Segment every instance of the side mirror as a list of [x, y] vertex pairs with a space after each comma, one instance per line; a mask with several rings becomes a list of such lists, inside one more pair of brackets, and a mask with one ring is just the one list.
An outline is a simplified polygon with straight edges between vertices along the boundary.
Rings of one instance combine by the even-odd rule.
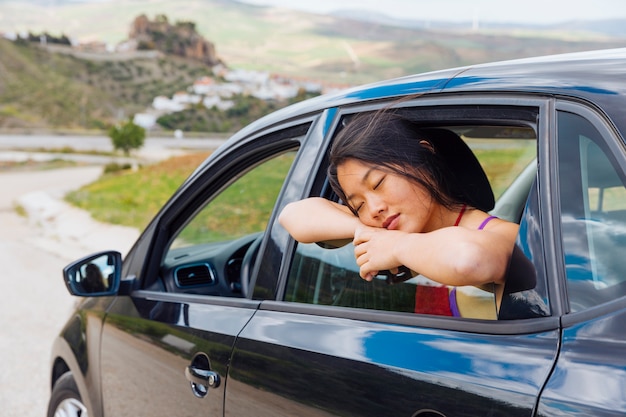
[[63, 269], [63, 274], [65, 283], [68, 290], [72, 295], [84, 297], [103, 296], [110, 296], [115, 295], [118, 291], [120, 286], [121, 276], [122, 258], [120, 253], [115, 251], [106, 251], [93, 254], [73, 262]]

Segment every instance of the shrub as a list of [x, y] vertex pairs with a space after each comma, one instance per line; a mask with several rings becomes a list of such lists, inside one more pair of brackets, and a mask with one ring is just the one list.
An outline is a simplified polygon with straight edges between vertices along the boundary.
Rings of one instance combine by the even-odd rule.
[[146, 132], [144, 128], [135, 124], [130, 118], [127, 122], [119, 126], [114, 126], [109, 129], [109, 137], [111, 138], [114, 149], [121, 149], [125, 155], [129, 155], [130, 150], [142, 148], [146, 136]]
[[113, 162], [105, 165], [104, 169], [104, 173], [113, 173], [125, 170], [128, 170], [132, 168], [131, 164], [127, 163], [123, 164], [115, 163], [117, 162]]

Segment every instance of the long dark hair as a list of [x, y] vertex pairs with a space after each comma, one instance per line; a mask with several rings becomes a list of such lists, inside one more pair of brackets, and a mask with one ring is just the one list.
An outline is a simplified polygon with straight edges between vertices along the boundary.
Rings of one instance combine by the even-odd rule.
[[[374, 166], [382, 170], [400, 175], [425, 188], [436, 202], [450, 209], [458, 207], [467, 201], [466, 195], [457, 185], [445, 160], [440, 157], [432, 132], [428, 129], [421, 129], [414, 123], [393, 111], [388, 109], [383, 111], [360, 114], [351, 119], [335, 138], [330, 151], [328, 173], [330, 185], [337, 195], [348, 205], [346, 197], [337, 180], [337, 167], [350, 159], [357, 160], [367, 165]], [[354, 208], [350, 207], [355, 214]]]

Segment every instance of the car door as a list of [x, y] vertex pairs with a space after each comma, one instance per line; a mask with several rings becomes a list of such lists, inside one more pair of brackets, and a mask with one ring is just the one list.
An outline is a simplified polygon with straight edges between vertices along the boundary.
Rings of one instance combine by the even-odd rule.
[[544, 416], [565, 415], [626, 416], [626, 285], [626, 264], [623, 257], [626, 252], [626, 156], [624, 145], [614, 134], [604, 118], [580, 104], [561, 102], [558, 106], [558, 135], [555, 142], [558, 153], [555, 158], [559, 168], [554, 180], [558, 185], [558, 199], [560, 206], [558, 221], [562, 251], [561, 265], [566, 282], [565, 305], [561, 351], [553, 374], [542, 395], [537, 415]]
[[260, 303], [245, 297], [253, 259], [247, 252], [255, 253], [298, 148], [311, 123], [309, 119], [256, 134], [246, 139], [232, 140], [192, 176], [160, 213], [125, 261], [124, 270], [128, 295], [119, 295], [106, 315], [101, 337], [101, 373], [104, 416], [219, 416], [223, 414], [223, 398], [231, 349], [239, 332], [255, 313]]
[[[549, 292], [551, 250], [545, 250], [543, 236], [550, 235], [551, 225], [542, 221], [550, 205], [549, 196], [541, 194], [538, 182], [547, 172], [541, 162], [546, 148], [541, 144], [550, 135], [548, 101], [516, 97], [486, 98], [466, 96], [461, 98], [423, 98], [398, 104], [399, 111], [423, 126], [453, 131], [471, 144], [488, 174], [496, 196], [494, 214], [521, 223], [516, 255], [509, 271], [528, 280], [508, 290], [497, 312], [491, 296], [467, 288], [468, 309], [463, 318], [445, 317], [422, 310], [417, 314], [419, 288], [425, 278], [418, 276], [399, 284], [389, 284], [383, 275], [368, 283], [359, 278], [350, 245], [334, 249], [315, 244], [295, 244], [277, 223], [272, 226], [272, 240], [286, 246], [282, 269], [269, 271], [280, 276], [275, 301], [265, 301], [240, 334], [232, 358], [225, 404], [226, 416], [319, 416], [340, 415], [363, 416], [532, 416], [536, 402], [557, 356], [559, 337], [559, 319], [552, 316]], [[325, 160], [320, 160], [314, 179], [290, 183], [286, 198], [300, 198], [315, 194], [333, 199], [325, 179]], [[317, 154], [325, 154], [334, 130], [350, 113], [375, 110], [378, 106], [366, 105], [360, 108], [330, 112], [326, 137]], [[485, 299], [492, 310], [483, 310]], [[459, 164], [460, 174], [466, 165]]]

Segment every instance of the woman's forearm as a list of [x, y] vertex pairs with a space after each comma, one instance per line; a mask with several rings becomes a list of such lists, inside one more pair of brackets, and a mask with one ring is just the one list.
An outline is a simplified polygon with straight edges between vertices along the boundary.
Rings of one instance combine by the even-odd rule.
[[279, 216], [279, 222], [298, 242], [307, 243], [348, 239], [352, 239], [356, 228], [360, 223], [357, 217], [352, 214], [348, 208], [321, 197], [313, 197], [290, 203], [284, 208]]
[[513, 247], [513, 240], [505, 236], [483, 231], [475, 231], [459, 227], [439, 229], [433, 232], [422, 234], [409, 234], [395, 245], [398, 262], [418, 271], [428, 277], [444, 284], [457, 286], [464, 285], [479, 285], [493, 282], [502, 283]]

